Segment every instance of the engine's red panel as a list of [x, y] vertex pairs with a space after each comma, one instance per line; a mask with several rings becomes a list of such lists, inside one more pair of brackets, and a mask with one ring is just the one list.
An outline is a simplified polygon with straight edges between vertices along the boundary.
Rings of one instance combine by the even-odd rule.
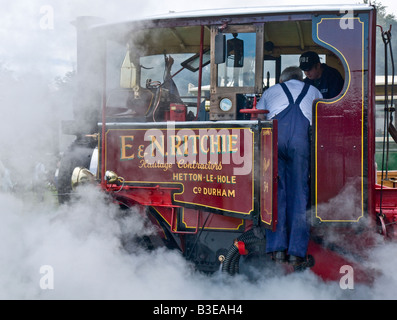
[[154, 129], [148, 125], [132, 123], [128, 124], [107, 125], [105, 141], [105, 170], [114, 171], [125, 180], [125, 185], [151, 186], [156, 185], [169, 186], [179, 188], [173, 192], [173, 204], [239, 217], [253, 219], [258, 218], [261, 213], [262, 222], [272, 227], [272, 211], [274, 207], [274, 178], [277, 173], [274, 160], [275, 147], [273, 129], [273, 122], [265, 122], [260, 125], [255, 121], [244, 122], [222, 123], [205, 122], [201, 123], [161, 123]]
[[314, 192], [315, 216], [319, 222], [357, 222], [364, 216], [365, 204], [365, 176], [364, 169], [366, 164], [365, 149], [365, 114], [368, 102], [364, 96], [366, 75], [368, 68], [365, 53], [365, 47], [367, 40], [366, 29], [367, 21], [359, 17], [351, 17], [350, 27], [345, 29], [343, 38], [336, 32], [328, 32], [341, 27], [344, 17], [338, 19], [334, 17], [320, 16], [313, 23], [313, 37], [315, 41], [331, 50], [340, 57], [345, 69], [345, 84], [341, 94], [330, 100], [323, 100], [316, 103], [313, 115], [314, 159], [314, 179], [313, 184]]

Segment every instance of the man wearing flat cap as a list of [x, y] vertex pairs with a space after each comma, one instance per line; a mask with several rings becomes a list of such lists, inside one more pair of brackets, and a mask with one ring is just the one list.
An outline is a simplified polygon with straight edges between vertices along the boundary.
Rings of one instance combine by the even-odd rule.
[[340, 73], [335, 69], [325, 64], [320, 62], [320, 59], [317, 53], [312, 51], [307, 51], [301, 55], [299, 61], [300, 65], [300, 69], [303, 70], [306, 77], [304, 81], [316, 87], [322, 94], [324, 99], [331, 99], [338, 95], [342, 90], [344, 83], [344, 81]]

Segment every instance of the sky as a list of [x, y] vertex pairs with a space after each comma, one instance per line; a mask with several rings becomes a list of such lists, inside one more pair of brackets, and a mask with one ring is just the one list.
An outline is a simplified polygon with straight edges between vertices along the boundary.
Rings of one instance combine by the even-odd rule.
[[[394, 299], [397, 285], [394, 260], [397, 255], [397, 246], [390, 245], [379, 247], [369, 259], [368, 264], [381, 264], [383, 275], [373, 286], [357, 285], [353, 291], [342, 291], [338, 283], [324, 283], [311, 273], [294, 274], [281, 278], [261, 274], [257, 282], [251, 283], [239, 277], [224, 283], [217, 274], [209, 278], [193, 272], [191, 266], [176, 253], [162, 250], [151, 253], [137, 251], [127, 255], [120, 250], [119, 239], [127, 231], [133, 235], [142, 235], [144, 228], [141, 220], [134, 215], [120, 222], [114, 219], [117, 213], [116, 208], [104, 200], [97, 190], [86, 189], [79, 195], [82, 200], [66, 206], [58, 207], [51, 201], [43, 203], [33, 195], [4, 192], [0, 189], [0, 299], [277, 299]], [[273, 1], [255, 0], [247, 1], [235, 0], [167, 1], [149, 0], [143, 1], [67, 0], [0, 0], [0, 69], [0, 105], [2, 124], [0, 128], [0, 160], [22, 178], [18, 189], [29, 188], [35, 184], [31, 177], [37, 156], [42, 155], [53, 132], [51, 128], [51, 108], [48, 104], [48, 92], [43, 87], [50, 86], [56, 77], [61, 77], [76, 67], [76, 43], [75, 30], [71, 22], [79, 16], [98, 16], [113, 21], [179, 11], [246, 6], [271, 5]], [[14, 77], [23, 88], [3, 84], [4, 73]], [[397, 15], [397, 1], [383, 0], [382, 4], [391, 8], [386, 11]], [[54, 276], [54, 283], [42, 283], [43, 277], [51, 272]], [[279, 0], [279, 5], [290, 5], [298, 2]], [[327, 2], [347, 4], [355, 2], [337, 0]], [[318, 4], [318, 1], [300, 1], [299, 4]], [[0, 177], [5, 176], [0, 165]]]

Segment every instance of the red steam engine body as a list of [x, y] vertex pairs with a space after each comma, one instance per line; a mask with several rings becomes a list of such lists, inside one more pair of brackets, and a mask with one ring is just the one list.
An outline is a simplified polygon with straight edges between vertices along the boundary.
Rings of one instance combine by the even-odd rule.
[[377, 273], [366, 265], [367, 251], [379, 244], [379, 238], [388, 239], [395, 237], [397, 190], [377, 182], [375, 135], [376, 128], [375, 87], [376, 7], [361, 5], [345, 8], [326, 6], [266, 7], [173, 13], [148, 19], [109, 24], [94, 18], [81, 17], [76, 22], [78, 33], [78, 96], [75, 109], [75, 117], [64, 130], [78, 137], [61, 162], [59, 195], [62, 202], [71, 189], [70, 180], [73, 172], [73, 186], [92, 179], [122, 207], [130, 214], [142, 214], [157, 231], [143, 240], [149, 249], [161, 245], [178, 250], [201, 271], [214, 272], [220, 269], [230, 274], [240, 272], [252, 261], [264, 267], [274, 264], [265, 251], [265, 229], [275, 229], [277, 222], [277, 120], [257, 120], [256, 103], [264, 91], [278, 81], [282, 69], [290, 65], [298, 65], [299, 55], [308, 50], [317, 52], [326, 63], [338, 69], [344, 78], [344, 88], [336, 98], [317, 100], [313, 103], [311, 173], [311, 205], [308, 211], [311, 227], [311, 239], [303, 269], [310, 269], [325, 280], [340, 281], [342, 266], [351, 266], [356, 281], [369, 282]]

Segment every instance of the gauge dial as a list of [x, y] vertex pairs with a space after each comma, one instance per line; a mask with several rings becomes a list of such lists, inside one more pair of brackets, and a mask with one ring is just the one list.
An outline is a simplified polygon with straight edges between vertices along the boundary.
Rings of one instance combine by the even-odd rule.
[[226, 112], [231, 110], [232, 106], [232, 101], [228, 98], [224, 98], [220, 101], [220, 105], [219, 105], [221, 110]]

